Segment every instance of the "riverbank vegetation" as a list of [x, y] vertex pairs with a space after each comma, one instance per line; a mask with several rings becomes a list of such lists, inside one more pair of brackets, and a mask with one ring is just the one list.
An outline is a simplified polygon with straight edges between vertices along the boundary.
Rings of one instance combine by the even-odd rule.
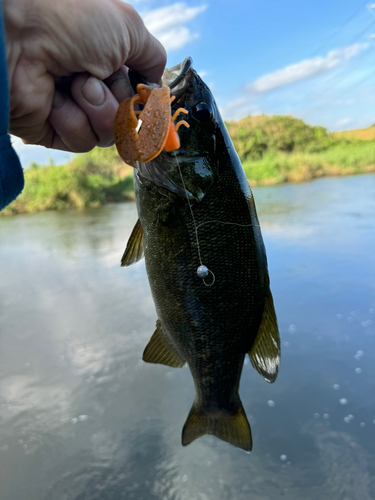
[[[328, 175], [347, 175], [375, 171], [375, 140], [363, 131], [353, 131], [353, 136], [346, 136], [347, 132], [329, 134], [325, 128], [318, 126], [313, 127], [306, 124], [301, 120], [288, 116], [263, 116], [249, 116], [236, 122], [230, 122], [226, 124], [234, 144], [242, 162], [243, 167], [251, 185], [261, 185], [288, 182], [300, 182]], [[356, 132], [360, 133], [362, 139], [356, 138]]]
[[[288, 116], [249, 116], [236, 122], [232, 121], [226, 124], [251, 185], [266, 185], [287, 182], [300, 182], [328, 175], [346, 175], [375, 171], [375, 126], [355, 131], [328, 133], [325, 128], [318, 126], [313, 127], [306, 124], [301, 120]], [[10, 214], [67, 208], [79, 208], [97, 206], [107, 203], [134, 199], [132, 168], [124, 163], [117, 154], [115, 147], [104, 149], [96, 149], [88, 153], [76, 155], [72, 162], [66, 165], [43, 167], [34, 163], [25, 172], [25, 188], [21, 196], [17, 199], [1, 213], [5, 215]]]
[[88, 153], [76, 155], [72, 162], [66, 165], [43, 167], [35, 163], [31, 164], [29, 168], [24, 171], [25, 177], [25, 187], [21, 195], [0, 213], [4, 215], [69, 208], [76, 208], [93, 207], [112, 202], [126, 201], [134, 199], [133, 178], [133, 169], [122, 161], [114, 147], [105, 149], [97, 148]]

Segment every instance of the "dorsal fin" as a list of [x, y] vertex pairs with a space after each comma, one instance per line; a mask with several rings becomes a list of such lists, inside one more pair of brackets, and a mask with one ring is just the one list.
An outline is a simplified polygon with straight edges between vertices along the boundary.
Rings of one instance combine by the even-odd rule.
[[264, 308], [262, 318], [256, 339], [251, 349], [248, 354], [253, 367], [265, 378], [265, 380], [271, 383], [275, 381], [278, 373], [278, 369], [280, 361], [280, 340], [276, 315], [274, 307], [272, 295], [269, 289], [265, 299]]
[[134, 227], [121, 260], [121, 266], [129, 266], [139, 261], [143, 257], [144, 253], [144, 238], [143, 231], [139, 218]]
[[163, 332], [161, 324], [159, 320], [156, 321], [156, 329], [145, 349], [143, 355], [143, 360], [150, 363], [163, 364], [172, 367], [180, 368], [184, 366], [185, 362], [170, 343]]

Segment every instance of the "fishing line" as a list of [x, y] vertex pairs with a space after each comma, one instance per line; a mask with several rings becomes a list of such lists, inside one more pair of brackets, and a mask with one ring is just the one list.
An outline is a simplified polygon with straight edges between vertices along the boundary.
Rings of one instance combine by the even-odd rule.
[[[205, 285], [208, 287], [212, 286], [215, 282], [216, 279], [214, 273], [205, 266], [202, 261], [200, 250], [199, 240], [198, 235], [197, 226], [195, 218], [184, 181], [176, 153], [174, 150], [174, 154], [182, 183], [185, 191], [186, 197], [191, 214], [193, 222], [196, 240], [197, 246], [198, 255], [200, 263], [200, 265], [197, 269], [197, 273], [198, 277], [202, 278]], [[205, 279], [209, 273], [213, 276], [213, 280], [210, 284], [206, 283]]]
[[[213, 223], [218, 223], [226, 225], [232, 225], [240, 227], [261, 227], [257, 224], [242, 224], [231, 222], [226, 222], [218, 220], [211, 220], [203, 222], [197, 225], [190, 201], [181, 170], [176, 152], [174, 151], [175, 158], [186, 197], [192, 218], [194, 227], [196, 241], [197, 245], [197, 249], [200, 265], [197, 269], [197, 275], [203, 279], [204, 284], [208, 287], [212, 286], [215, 282], [216, 279], [214, 274], [208, 267], [203, 264], [201, 256], [199, 240], [198, 233], [198, 228], [206, 224]], [[213, 280], [210, 284], [206, 283], [205, 279], [209, 273], [213, 276]]]
[[256, 224], [242, 224], [230, 222], [226, 222], [218, 220], [209, 220], [211, 221], [206, 221], [199, 224], [197, 227], [198, 228], [203, 225], [205, 224], [212, 223], [218, 223], [226, 225], [233, 225], [241, 227], [260, 227], [260, 225]]

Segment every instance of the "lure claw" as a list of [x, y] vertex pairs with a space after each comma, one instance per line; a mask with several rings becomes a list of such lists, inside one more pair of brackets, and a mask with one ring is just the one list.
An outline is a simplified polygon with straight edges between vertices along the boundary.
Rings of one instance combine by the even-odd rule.
[[[168, 151], [179, 149], [180, 143], [177, 131], [181, 125], [190, 126], [184, 119], [175, 126], [174, 121], [180, 113], [188, 114], [187, 110], [180, 108], [171, 117], [171, 103], [176, 97], [170, 97], [170, 87], [155, 88], [140, 84], [137, 87], [137, 94], [131, 98], [125, 100], [120, 104], [115, 118], [114, 131], [115, 142], [118, 153], [126, 163], [135, 166], [137, 161], [146, 162], [150, 161], [160, 154], [164, 147]], [[144, 105], [143, 111], [135, 111], [134, 106], [137, 102]], [[139, 128], [139, 119], [142, 123]]]

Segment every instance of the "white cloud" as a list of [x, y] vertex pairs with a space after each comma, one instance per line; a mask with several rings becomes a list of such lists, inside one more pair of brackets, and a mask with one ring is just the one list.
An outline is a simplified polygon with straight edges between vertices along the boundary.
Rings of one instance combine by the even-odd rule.
[[[324, 57], [316, 57], [304, 60], [275, 71], [264, 75], [243, 87], [238, 97], [234, 100], [226, 104], [223, 110], [224, 117], [227, 119], [232, 118], [238, 118], [250, 113], [254, 113], [254, 109], [258, 109], [264, 107], [259, 105], [262, 99], [262, 102], [274, 100], [278, 94], [273, 94], [273, 92], [281, 89], [288, 89], [289, 85], [323, 75], [327, 75], [331, 73], [342, 66], [348, 61], [369, 47], [369, 43], [355, 44], [331, 51]], [[294, 96], [293, 100], [288, 101], [295, 106], [297, 101], [301, 99], [301, 91], [299, 94]], [[290, 88], [289, 89], [291, 93], [294, 90]], [[294, 113], [291, 108], [290, 113]]]
[[188, 28], [184, 27], [175, 28], [165, 32], [164, 34], [161, 34], [157, 37], [159, 40], [168, 51], [176, 50], [183, 47], [191, 41], [199, 36], [197, 33], [191, 33]]
[[326, 57], [315, 57], [311, 59], [307, 59], [295, 64], [289, 65], [282, 69], [265, 75], [256, 80], [252, 83], [246, 86], [246, 88], [255, 92], [265, 92], [298, 81], [314, 77], [321, 74], [329, 71], [355, 56], [369, 47], [369, 43], [357, 44], [359, 43], [340, 49], [333, 50], [328, 53]]
[[169, 6], [160, 8], [152, 11], [141, 14], [146, 26], [151, 33], [162, 42], [167, 51], [179, 49], [180, 48], [199, 36], [199, 34], [192, 32], [184, 25], [206, 10], [207, 5], [203, 5], [196, 7], [190, 7], [186, 4], [182, 2], [178, 2]]
[[153, 32], [158, 32], [163, 31], [168, 28], [175, 27], [176, 25], [185, 23], [191, 20], [206, 9], [207, 5], [196, 7], [189, 7], [184, 3], [178, 3], [158, 9], [142, 15], [142, 17], [148, 29]]
[[337, 127], [343, 127], [350, 124], [353, 121], [352, 118], [346, 117], [341, 119], [336, 122]]

